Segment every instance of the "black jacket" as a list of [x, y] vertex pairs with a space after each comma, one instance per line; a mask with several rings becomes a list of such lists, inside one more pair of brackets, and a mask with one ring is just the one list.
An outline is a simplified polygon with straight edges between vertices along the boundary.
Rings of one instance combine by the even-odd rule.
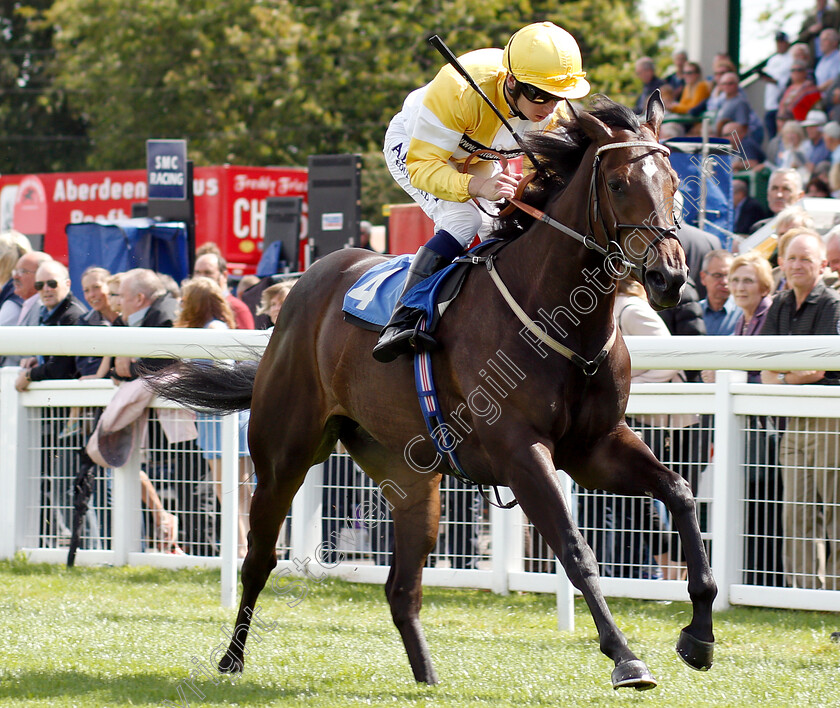
[[[840, 333], [840, 294], [835, 290], [828, 288], [821, 279], [816, 284], [798, 310], [796, 306], [796, 297], [793, 290], [785, 290], [777, 293], [767, 314], [760, 334], [764, 336], [781, 335], [835, 335]], [[836, 385], [840, 382], [840, 371], [826, 371], [823, 379], [816, 383]]]
[[767, 218], [769, 213], [759, 201], [752, 197], [746, 197], [742, 205], [738, 217], [733, 229], [736, 234], [746, 234], [750, 233], [753, 225], [758, 222]]
[[677, 233], [685, 253], [690, 276], [700, 299], [706, 298], [706, 289], [700, 282], [700, 273], [704, 256], [709, 252], [721, 248], [721, 241], [714, 235], [689, 224], [683, 222]]
[[[702, 309], [699, 303], [699, 296], [690, 277], [683, 290], [680, 301], [675, 307], [662, 310], [658, 314], [665, 323], [672, 335], [703, 335], [707, 333]], [[700, 371], [685, 370], [686, 380], [690, 382], [701, 382]]]
[[[44, 363], [31, 368], [30, 375], [32, 381], [76, 378], [77, 373], [75, 356], [61, 356], [51, 355], [44, 358]], [[54, 311], [41, 321], [41, 326], [68, 326], [77, 324], [86, 311], [84, 307], [71, 292], [59, 304]]]
[[[158, 298], [151, 304], [139, 326], [144, 327], [163, 327], [168, 328], [173, 326], [177, 317], [178, 301], [167, 293]], [[170, 359], [145, 358], [131, 364], [131, 378], [136, 378], [144, 370], [153, 370], [162, 368], [174, 361]]]

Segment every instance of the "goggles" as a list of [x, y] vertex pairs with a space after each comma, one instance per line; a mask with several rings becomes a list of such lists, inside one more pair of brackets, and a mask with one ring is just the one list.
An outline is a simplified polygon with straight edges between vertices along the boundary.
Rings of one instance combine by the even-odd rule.
[[558, 96], [548, 93], [530, 84], [522, 82], [519, 82], [519, 87], [521, 95], [526, 98], [529, 102], [536, 104], [546, 104], [551, 102], [561, 100]]
[[53, 279], [51, 279], [44, 281], [37, 281], [33, 284], [36, 291], [40, 291], [46, 286], [52, 289], [56, 289], [59, 284], [57, 280]]

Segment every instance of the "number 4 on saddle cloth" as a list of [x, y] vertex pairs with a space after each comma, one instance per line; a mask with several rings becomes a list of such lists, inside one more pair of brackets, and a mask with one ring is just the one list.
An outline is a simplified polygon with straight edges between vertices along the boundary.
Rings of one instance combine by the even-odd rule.
[[[344, 320], [362, 328], [378, 332], [387, 324], [401, 294], [414, 254], [408, 254], [395, 257], [371, 268], [346, 293], [343, 304]], [[458, 294], [472, 262], [465, 258], [462, 262], [456, 261], [422, 281], [408, 292], [402, 301], [406, 306], [416, 309], [425, 315], [426, 331], [433, 333], [445, 311]], [[467, 254], [485, 257], [497, 251], [508, 242], [496, 239], [483, 242], [470, 250]]]

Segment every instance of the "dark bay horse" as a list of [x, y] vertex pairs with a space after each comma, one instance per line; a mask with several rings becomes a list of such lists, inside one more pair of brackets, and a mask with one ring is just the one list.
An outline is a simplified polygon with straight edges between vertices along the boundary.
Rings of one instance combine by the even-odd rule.
[[[661, 464], [626, 424], [623, 416], [629, 393], [629, 354], [613, 322], [614, 280], [631, 266], [657, 309], [677, 304], [686, 275], [684, 254], [675, 234], [672, 201], [678, 181], [657, 138], [664, 110], [658, 92], [649, 101], [644, 119], [602, 97], [591, 111], [572, 116], [559, 132], [537, 139], [532, 145], [544, 165], [541, 204], [550, 218], [585, 238], [583, 244], [549, 224], [518, 214], [508, 220], [524, 232], [499, 251], [492, 264], [515, 301], [549, 335], [588, 363], [574, 362], [552, 349], [518, 318], [482, 265], [474, 267], [437, 330], [433, 363], [442, 409], [457, 420], [457, 453], [464, 468], [478, 484], [508, 486], [585, 599], [596, 623], [601, 649], [614, 662], [612, 686], [645, 689], [657, 684], [645, 664], [635, 656], [611, 615], [599, 586], [596, 558], [575, 525], [556, 470], [563, 470], [585, 489], [597, 488], [625, 495], [649, 495], [666, 503], [685, 550], [693, 615], [677, 641], [677, 653], [694, 669], [709, 669], [713, 653], [712, 603], [717, 591], [703, 546], [688, 483]], [[181, 362], [154, 383], [161, 395], [186, 404], [219, 411], [251, 407], [249, 444], [258, 479], [250, 510], [249, 548], [242, 569], [243, 590], [234, 640], [218, 667], [223, 672], [241, 671], [251, 612], [276, 563], [275, 542], [293, 498], [311, 466], [326, 459], [339, 439], [393, 507], [395, 546], [385, 592], [417, 682], [438, 682], [420, 620], [422, 567], [438, 536], [440, 473], [447, 470], [428, 436], [415, 392], [411, 359], [404, 357], [383, 365], [370, 356], [377, 335], [343, 322], [342, 298], [360, 276], [385, 257], [350, 248], [324, 257], [301, 277], [289, 295], [259, 366], [229, 368]], [[499, 416], [487, 416], [469, 397], [479, 389], [489, 393], [488, 364], [503, 357], [519, 372], [499, 402]]]

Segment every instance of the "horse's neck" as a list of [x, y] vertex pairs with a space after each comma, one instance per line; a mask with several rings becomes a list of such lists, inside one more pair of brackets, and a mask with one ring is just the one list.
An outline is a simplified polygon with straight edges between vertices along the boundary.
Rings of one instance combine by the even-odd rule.
[[[541, 310], [548, 313], [557, 312], [557, 308], [565, 308], [570, 314], [564, 315], [571, 321], [579, 320], [581, 324], [576, 328], [586, 333], [611, 323], [615, 289], [615, 281], [600, 254], [586, 247], [573, 238], [550, 226], [538, 222], [511, 246], [510, 261], [515, 270], [521, 304], [527, 312], [536, 314]], [[587, 200], [579, 197], [587, 191], [571, 191], [574, 184], [570, 185], [547, 209], [554, 219], [583, 235], [587, 234]]]

